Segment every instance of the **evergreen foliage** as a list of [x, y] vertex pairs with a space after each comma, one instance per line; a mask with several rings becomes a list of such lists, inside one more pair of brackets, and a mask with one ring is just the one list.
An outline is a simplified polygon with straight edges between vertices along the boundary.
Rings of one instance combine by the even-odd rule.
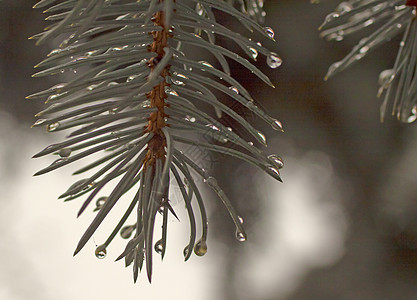
[[[233, 60], [244, 66], [268, 85], [274, 87], [268, 77], [246, 59], [244, 55], [255, 61], [261, 53], [271, 68], [282, 65], [279, 56], [251, 39], [226, 27], [217, 21], [216, 14], [220, 12], [237, 19], [249, 32], [256, 31], [268, 39], [274, 39], [273, 29], [258, 24], [264, 20], [263, 0], [230, 1], [210, 0], [177, 1], [173, 0], [42, 0], [33, 7], [45, 9], [51, 23], [45, 31], [34, 36], [38, 45], [57, 39], [62, 43], [36, 66], [41, 69], [35, 77], [76, 72], [71, 80], [30, 96], [35, 99], [45, 99], [50, 106], [36, 115], [41, 118], [33, 126], [45, 126], [50, 133], [69, 129], [73, 130], [65, 141], [48, 146], [33, 157], [39, 157], [50, 154], [57, 154], [61, 157], [35, 175], [41, 175], [94, 154], [97, 159], [81, 168], [73, 174], [89, 174], [69, 187], [60, 197], [66, 201], [85, 196], [79, 215], [96, 199], [96, 216], [80, 240], [74, 255], [82, 249], [121, 197], [131, 189], [136, 193], [125, 213], [105, 242], [96, 248], [96, 257], [106, 257], [106, 248], [118, 233], [129, 241], [117, 260], [124, 259], [126, 266], [133, 264], [134, 281], [145, 263], [149, 282], [152, 275], [152, 259], [154, 250], [163, 257], [166, 250], [168, 216], [178, 217], [169, 201], [170, 179], [174, 179], [180, 188], [190, 225], [190, 239], [184, 250], [185, 261], [193, 252], [200, 256], [206, 254], [208, 225], [204, 201], [197, 183], [199, 177], [215, 191], [227, 209], [236, 227], [236, 238], [241, 241], [246, 240], [246, 234], [239, 215], [215, 179], [192, 158], [181, 151], [181, 145], [196, 145], [208, 151], [225, 154], [241, 159], [260, 168], [281, 182], [279, 170], [284, 164], [276, 154], [267, 156], [248, 140], [253, 139], [266, 147], [266, 137], [221, 100], [221, 95], [246, 108], [281, 132], [281, 123], [267, 114], [257, 106], [248, 91], [231, 76], [228, 61]], [[239, 134], [218, 120], [224, 114], [234, 119], [248, 134]], [[235, 42], [245, 55], [237, 54], [216, 41], [219, 36]], [[155, 221], [162, 217], [162, 237], [155, 242], [154, 233]], [[114, 180], [116, 184], [109, 196], [100, 195], [102, 188]], [[218, 61], [211, 63], [201, 59], [195, 54], [201, 52], [212, 56]], [[196, 209], [199, 213], [202, 231], [197, 240]], [[131, 213], [136, 213], [136, 224], [124, 225]], [[197, 136], [210, 137], [209, 141], [202, 142]]]
[[413, 0], [351, 0], [341, 2], [333, 13], [329, 14], [321, 26], [321, 36], [329, 40], [342, 41], [345, 36], [372, 26], [377, 28], [372, 34], [363, 38], [359, 42], [345, 58], [331, 65], [325, 78], [327, 79], [361, 59], [378, 47], [404, 31], [403, 37], [399, 45], [399, 51], [393, 68], [381, 72], [379, 78], [380, 89], [377, 96], [381, 96], [385, 91], [385, 96], [380, 109], [381, 122], [382, 122], [391, 102], [392, 107], [391, 111], [400, 121], [410, 123], [415, 121], [417, 117], [417, 108], [416, 104], [417, 88], [416, 64], [417, 52], [417, 32], [416, 11], [417, 1]]

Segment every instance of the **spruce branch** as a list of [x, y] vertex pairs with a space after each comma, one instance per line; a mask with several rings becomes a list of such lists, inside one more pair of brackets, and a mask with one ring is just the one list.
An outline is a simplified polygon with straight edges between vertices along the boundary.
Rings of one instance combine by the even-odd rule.
[[[197, 179], [201, 178], [218, 196], [228, 211], [236, 227], [236, 238], [241, 242], [247, 238], [239, 215], [215, 179], [191, 157], [181, 151], [182, 145], [191, 145], [208, 151], [236, 157], [262, 169], [281, 182], [279, 170], [284, 164], [276, 154], [267, 156], [248, 141], [245, 134], [238, 134], [216, 118], [224, 114], [232, 118], [260, 143], [266, 147], [266, 139], [263, 133], [256, 129], [232, 108], [224, 104], [216, 95], [223, 95], [242, 105], [267, 122], [276, 130], [283, 131], [281, 123], [259, 108], [245, 88], [231, 76], [228, 60], [233, 60], [241, 64], [266, 83], [274, 87], [268, 77], [241, 55], [225, 48], [216, 42], [216, 36], [222, 36], [235, 42], [250, 59], [256, 60], [259, 53], [265, 56], [268, 65], [274, 69], [282, 64], [279, 56], [251, 39], [216, 22], [216, 10], [235, 18], [246, 28], [273, 40], [273, 30], [258, 23], [264, 16], [262, 1], [250, 0], [243, 1], [197, 0], [186, 3], [173, 0], [75, 0], [69, 1], [43, 0], [34, 5], [50, 14], [46, 19], [53, 22], [45, 31], [32, 37], [39, 45], [58, 38], [61, 42], [59, 47], [35, 67], [43, 69], [33, 75], [37, 77], [65, 73], [72, 74], [71, 80], [27, 97], [33, 99], [45, 99], [50, 106], [36, 115], [41, 118], [34, 123], [33, 127], [44, 126], [50, 132], [73, 129], [66, 140], [49, 146], [33, 156], [38, 157], [56, 153], [61, 157], [34, 175], [41, 175], [92, 155], [96, 155], [96, 160], [76, 171], [74, 175], [93, 172], [73, 184], [59, 197], [67, 201], [86, 196], [77, 216], [82, 214], [95, 199], [97, 214], [77, 245], [74, 255], [81, 251], [111, 210], [128, 191], [134, 189], [136, 193], [126, 211], [105, 242], [96, 248], [97, 258], [106, 257], [108, 246], [118, 233], [129, 242], [116, 260], [125, 259], [126, 266], [133, 264], [133, 276], [135, 282], [144, 263], [149, 281], [151, 281], [153, 251], [164, 257], [166, 250], [168, 219], [170, 215], [179, 219], [170, 202], [170, 180], [172, 175], [179, 187], [190, 222], [190, 240], [183, 252], [186, 261], [193, 251], [199, 257], [207, 253], [208, 221], [204, 202]], [[221, 67], [217, 68], [207, 61], [196, 58], [193, 52], [196, 48], [202, 52], [211, 53]], [[155, 242], [153, 228], [162, 214], [162, 237]], [[101, 190], [112, 181], [117, 183], [109, 195], [100, 195]], [[202, 232], [198, 242], [195, 208], [199, 210]], [[135, 210], [136, 222], [130, 225], [124, 224]], [[204, 136], [210, 138], [204, 142], [193, 137]], [[238, 2], [242, 11], [233, 7]], [[213, 108], [213, 112], [206, 108], [207, 104]], [[233, 148], [223, 143], [229, 141]]]
[[385, 93], [384, 99], [381, 105], [380, 112], [381, 122], [384, 118], [389, 106], [392, 106], [391, 113], [396, 116], [398, 120], [409, 123], [415, 121], [417, 117], [416, 105], [417, 95], [417, 78], [416, 59], [417, 55], [416, 36], [416, 10], [417, 2], [413, 0], [348, 0], [340, 3], [334, 12], [326, 17], [324, 23], [320, 26], [321, 36], [328, 40], [341, 41], [345, 36], [372, 26], [376, 28], [374, 32], [367, 37], [361, 39], [348, 55], [341, 60], [332, 64], [325, 77], [326, 80], [360, 60], [381, 45], [403, 32], [403, 37], [399, 45], [399, 49], [396, 60], [392, 69], [385, 70], [380, 73], [379, 80], [380, 87], [378, 93], [378, 97]]

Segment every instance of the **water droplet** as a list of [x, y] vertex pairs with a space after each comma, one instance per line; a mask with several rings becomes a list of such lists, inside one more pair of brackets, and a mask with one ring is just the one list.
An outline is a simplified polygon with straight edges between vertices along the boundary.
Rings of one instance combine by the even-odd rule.
[[155, 243], [154, 248], [157, 253], [160, 254], [162, 253], [164, 248], [162, 243], [162, 239], [160, 240], [159, 240]]
[[280, 180], [280, 173], [277, 167], [275, 166], [267, 166], [266, 168], [266, 172], [278, 180]]
[[165, 89], [165, 93], [170, 94], [168, 95], [179, 96], [177, 92], [166, 86]]
[[348, 2], [344, 1], [345, 2], [341, 2], [336, 9], [337, 12], [341, 14], [347, 13], [348, 12], [352, 10], [353, 8], [352, 4]]
[[42, 125], [48, 120], [46, 119], [39, 119], [31, 126], [33, 127]]
[[185, 118], [186, 121], [194, 123], [196, 120], [196, 118], [192, 116], [187, 115]]
[[247, 240], [247, 238], [246, 234], [238, 230], [236, 232], [236, 238], [239, 242], [243, 242]]
[[239, 94], [239, 90], [234, 86], [231, 86], [228, 88], [237, 94]]
[[207, 245], [206, 241], [202, 240], [200, 240], [195, 244], [194, 249], [194, 253], [199, 256], [204, 256], [207, 252]]
[[267, 158], [279, 169], [283, 168], [284, 164], [282, 158], [274, 154], [270, 155]]
[[271, 123], [271, 125], [274, 130], [278, 130], [283, 132], [284, 131], [283, 128], [282, 124], [279, 120], [275, 119], [273, 119]]
[[257, 135], [259, 138], [259, 139], [262, 143], [263, 144], [266, 146], [267, 144], [266, 138], [264, 134], [262, 132], [258, 131], [257, 130]]
[[[211, 64], [205, 61], [199, 61], [199, 63], [205, 66], [210, 68], [214, 68]], [[205, 70], [203, 69], [202, 69], [203, 71]]]
[[199, 3], [197, 3], [196, 7], [196, 11], [198, 15], [202, 16], [204, 14], [204, 10], [203, 6]]
[[369, 47], [368, 46], [364, 46], [359, 49], [359, 53], [364, 54], [365, 54], [369, 51]]
[[146, 100], [144, 101], [139, 105], [143, 108], [147, 108], [151, 107], [151, 104], [149, 100]]
[[125, 226], [120, 230], [120, 234], [122, 238], [126, 239], [130, 238], [135, 227], [136, 226], [128, 225], [130, 226]]
[[273, 39], [275, 35], [274, 30], [270, 27], [265, 27], [264, 29], [267, 35], [272, 39]]
[[46, 127], [47, 131], [50, 132], [54, 131], [59, 128], [60, 124], [59, 122], [55, 122], [55, 123], [48, 124]]
[[244, 223], [244, 219], [240, 216], [238, 216], [238, 219], [241, 224], [243, 224]]
[[207, 124], [206, 127], [208, 127], [214, 130], [219, 131], [220, 131], [220, 129], [214, 125], [212, 124]]
[[129, 76], [126, 80], [126, 82], [130, 82], [134, 80], [135, 78], [139, 76], [140, 75], [133, 75]]
[[379, 75], [378, 82], [380, 85], [384, 85], [391, 82], [394, 78], [394, 70], [392, 69], [385, 69], [387, 70], [383, 70]]
[[184, 257], [187, 257], [189, 254], [189, 249], [188, 245], [184, 248], [183, 253]]
[[98, 210], [102, 208], [102, 207], [105, 203], [108, 197], [103, 196], [103, 197], [98, 198], [96, 202], [96, 210]]
[[181, 79], [188, 80], [186, 79], [190, 79], [188, 77], [182, 74], [174, 72], [175, 73], [173, 73], [176, 77], [181, 78], [179, 79], [175, 79], [177, 78], [171, 78], [172, 83], [175, 85], [179, 85], [184, 86], [185, 84], [184, 82], [180, 80]]
[[272, 52], [268, 55], [267, 60], [267, 62], [268, 66], [272, 68], [276, 68], [282, 65], [282, 60], [276, 53]]
[[411, 111], [411, 115], [408, 117], [407, 122], [407, 123], [411, 123], [415, 121], [416, 121], [417, 117], [417, 105], [413, 106], [413, 107]]
[[209, 185], [211, 187], [217, 189], [218, 186], [217, 181], [214, 177], [210, 176], [206, 178], [203, 181]]
[[57, 98], [63, 94], [61, 94], [57, 93], [59, 94], [54, 94], [49, 96], [46, 101], [46, 103], [47, 103]]
[[335, 72], [336, 74], [336, 72], [341, 65], [343, 63], [339, 61], [340, 62], [336, 62], [332, 64], [329, 68], [327, 73], [324, 79], [324, 80], [328, 80]]
[[254, 48], [250, 47], [249, 49], [249, 53], [250, 52], [253, 59], [256, 59], [258, 55], [258, 51]]
[[252, 146], [255, 144], [252, 142], [248, 142], [249, 145]]
[[95, 256], [100, 259], [104, 259], [105, 258], [107, 254], [106, 247], [105, 245], [101, 245], [97, 247], [95, 251]]
[[60, 157], [64, 158], [68, 158], [70, 155], [72, 151], [70, 148], [64, 148], [60, 150], [59, 153], [58, 153]]

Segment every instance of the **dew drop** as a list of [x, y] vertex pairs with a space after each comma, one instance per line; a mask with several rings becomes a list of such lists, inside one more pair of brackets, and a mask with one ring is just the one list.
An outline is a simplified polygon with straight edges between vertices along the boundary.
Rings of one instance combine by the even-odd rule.
[[283, 168], [284, 164], [282, 158], [274, 154], [270, 155], [267, 158], [279, 169]]
[[229, 89], [237, 94], [239, 94], [239, 90], [234, 86], [230, 86]]
[[162, 239], [160, 240], [159, 240], [155, 243], [154, 248], [157, 253], [160, 254], [162, 253], [164, 248], [162, 243]]
[[140, 75], [133, 75], [129, 76], [126, 80], [126, 82], [130, 82], [134, 80], [135, 78], [139, 76]]
[[102, 207], [105, 203], [106, 202], [108, 197], [103, 196], [103, 197], [98, 198], [96, 202], [96, 210], [98, 210], [102, 208]]
[[411, 111], [411, 115], [408, 117], [407, 122], [407, 123], [411, 123], [415, 121], [416, 121], [417, 117], [417, 105], [414, 105]]
[[217, 181], [214, 177], [210, 176], [204, 179], [205, 184], [206, 183], [211, 187], [215, 189], [217, 189], [218, 186]]
[[[205, 61], [199, 61], [199, 63], [207, 67], [212, 68], [214, 67], [209, 63]], [[204, 72], [204, 69], [203, 70]]]
[[123, 239], [127, 239], [130, 238], [135, 227], [136, 226], [128, 225], [130, 226], [126, 226], [121, 229], [120, 234]]
[[54, 131], [59, 128], [60, 124], [59, 122], [55, 122], [55, 123], [48, 124], [46, 127], [47, 131], [50, 132]]
[[95, 251], [95, 256], [100, 259], [104, 259], [105, 258], [107, 254], [106, 247], [105, 245], [101, 245], [97, 247]]
[[276, 53], [272, 52], [268, 55], [267, 59], [267, 63], [270, 68], [277, 68], [282, 65], [282, 60]]
[[266, 172], [278, 180], [280, 180], [280, 173], [277, 167], [273, 166], [267, 166], [266, 168]]
[[327, 73], [324, 79], [324, 80], [328, 80], [333, 74], [335, 74], [339, 67], [341, 66], [342, 62], [338, 61], [340, 62], [336, 62], [332, 64], [329, 68]]
[[187, 257], [189, 254], [189, 246], [188, 245], [184, 248], [183, 253], [184, 257]]
[[252, 142], [248, 142], [249, 145], [252, 146], [255, 144]]
[[246, 234], [238, 230], [236, 232], [236, 238], [239, 242], [243, 242], [247, 240], [247, 238]]
[[274, 130], [278, 130], [283, 132], [284, 131], [283, 128], [282, 124], [279, 120], [275, 119], [273, 119], [271, 123], [271, 125]]
[[270, 27], [265, 27], [264, 29], [266, 34], [272, 39], [274, 38], [275, 34], [274, 30]]
[[165, 87], [165, 93], [169, 94], [167, 95], [179, 96], [177, 92], [174, 90], [168, 87]]
[[46, 101], [46, 103], [47, 103], [54, 100], [55, 99], [62, 95], [62, 94], [57, 93], [59, 94], [54, 94], [49, 96]]
[[195, 121], [196, 123], [196, 118], [192, 116], [187, 115], [185, 118], [186, 121], [194, 123]]
[[238, 219], [241, 224], [243, 224], [244, 223], [244, 219], [240, 216], [238, 216]]
[[198, 256], [204, 256], [207, 252], [207, 246], [206, 241], [202, 240], [200, 240], [195, 244], [194, 249], [194, 253]]
[[60, 150], [59, 153], [58, 153], [60, 157], [64, 158], [68, 158], [70, 155], [72, 151], [70, 148], [64, 148]]
[[42, 125], [48, 120], [46, 119], [39, 119], [31, 126], [33, 127]]
[[344, 1], [345, 2], [341, 2], [336, 9], [336, 11], [340, 13], [341, 14], [346, 13], [352, 10], [353, 8], [352, 4], [348, 2]]
[[379, 75], [378, 82], [381, 86], [382, 85], [386, 84], [392, 81], [394, 77], [394, 70], [392, 69], [387, 69], [385, 70], [383, 70]]
[[262, 143], [263, 144], [266, 146], [267, 144], [266, 138], [264, 134], [262, 132], [258, 131], [257, 130], [257, 135], [259, 138], [259, 139]]
[[202, 5], [199, 3], [197, 3], [196, 7], [196, 11], [198, 15], [202, 16], [204, 14], [204, 10]]
[[250, 47], [249, 49], [249, 53], [250, 52], [253, 59], [256, 59], [258, 55], [258, 51], [254, 48]]

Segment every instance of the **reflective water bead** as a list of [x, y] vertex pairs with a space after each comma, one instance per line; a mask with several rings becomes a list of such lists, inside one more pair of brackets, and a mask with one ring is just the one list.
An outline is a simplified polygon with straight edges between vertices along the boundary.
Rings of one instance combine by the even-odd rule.
[[100, 209], [105, 203], [106, 202], [108, 197], [103, 196], [103, 197], [98, 198], [96, 202], [96, 209]]
[[198, 15], [202, 16], [204, 13], [204, 9], [202, 5], [203, 4], [197, 3], [196, 7], [196, 11]]
[[[207, 67], [214, 68], [211, 64], [205, 61], [199, 61], [199, 63]], [[203, 71], [205, 70], [203, 69], [202, 69]]]
[[267, 56], [267, 62], [268, 66], [272, 68], [276, 68], [282, 65], [282, 60], [276, 53], [272, 52]]
[[259, 138], [259, 139], [262, 143], [263, 144], [266, 146], [267, 144], [266, 138], [264, 134], [262, 132], [258, 131], [257, 130], [257, 135]]
[[135, 227], [136, 226], [129, 225], [124, 227], [123, 227], [120, 232], [121, 237], [125, 239], [126, 239], [130, 238]]
[[266, 168], [266, 172], [276, 179], [280, 181], [281, 180], [280, 177], [280, 173], [277, 167], [273, 166], [267, 166]]
[[417, 118], [417, 105], [414, 105], [411, 111], [411, 115], [408, 117], [407, 122], [407, 123], [411, 123], [415, 121]]
[[250, 47], [249, 49], [249, 53], [250, 52], [253, 59], [256, 59], [258, 55], [258, 51], [254, 48]]
[[339, 67], [341, 66], [342, 62], [338, 61], [340, 62], [336, 62], [331, 65], [328, 70], [327, 74], [325, 76], [324, 80], [328, 80], [333, 74], [335, 74]]
[[264, 29], [266, 34], [272, 39], [274, 38], [275, 34], [274, 30], [270, 27], [265, 27]]
[[60, 124], [59, 122], [55, 122], [55, 123], [48, 124], [46, 127], [47, 131], [50, 132], [54, 131], [59, 128]]
[[217, 188], [218, 186], [217, 181], [214, 177], [210, 176], [204, 179], [205, 184], [206, 182], [210, 187], [214, 188]]
[[381, 85], [391, 82], [394, 77], [394, 70], [392, 69], [387, 69], [385, 70], [384, 70], [379, 74], [378, 83]]
[[154, 247], [155, 251], [159, 254], [161, 254], [162, 253], [164, 249], [162, 240], [158, 240], [155, 244]]
[[107, 254], [106, 247], [105, 245], [101, 245], [97, 247], [95, 251], [95, 256], [100, 259], [104, 259], [105, 258]]
[[185, 120], [193, 123], [196, 121], [196, 118], [192, 116], [188, 116], [188, 114], [185, 118]]
[[44, 124], [47, 120], [48, 119], [38, 119], [31, 127], [39, 126]]
[[282, 158], [274, 154], [267, 156], [267, 158], [272, 162], [273, 162], [276, 167], [280, 169], [283, 168], [284, 164]]
[[238, 216], [238, 219], [241, 224], [243, 224], [244, 220], [241, 216]]
[[238, 230], [236, 232], [236, 238], [239, 242], [243, 242], [247, 240], [247, 238], [246, 234]]
[[202, 240], [200, 240], [195, 244], [194, 249], [194, 253], [199, 256], [204, 256], [207, 252], [207, 245], [206, 241]]
[[239, 90], [234, 86], [231, 86], [228, 88], [237, 94], [239, 94]]
[[64, 158], [68, 158], [70, 155], [72, 151], [70, 148], [64, 148], [60, 150], [59, 153], [58, 153], [60, 157]]
[[279, 120], [275, 119], [273, 119], [271, 123], [271, 125], [274, 130], [278, 130], [283, 132], [284, 131], [283, 128], [282, 124]]
[[341, 2], [336, 9], [336, 11], [342, 14], [342, 13], [346, 13], [352, 10], [353, 8], [352, 4], [348, 2], [344, 1], [345, 2]]
[[183, 253], [184, 257], [186, 258], [189, 254], [189, 246], [188, 245], [184, 248]]

